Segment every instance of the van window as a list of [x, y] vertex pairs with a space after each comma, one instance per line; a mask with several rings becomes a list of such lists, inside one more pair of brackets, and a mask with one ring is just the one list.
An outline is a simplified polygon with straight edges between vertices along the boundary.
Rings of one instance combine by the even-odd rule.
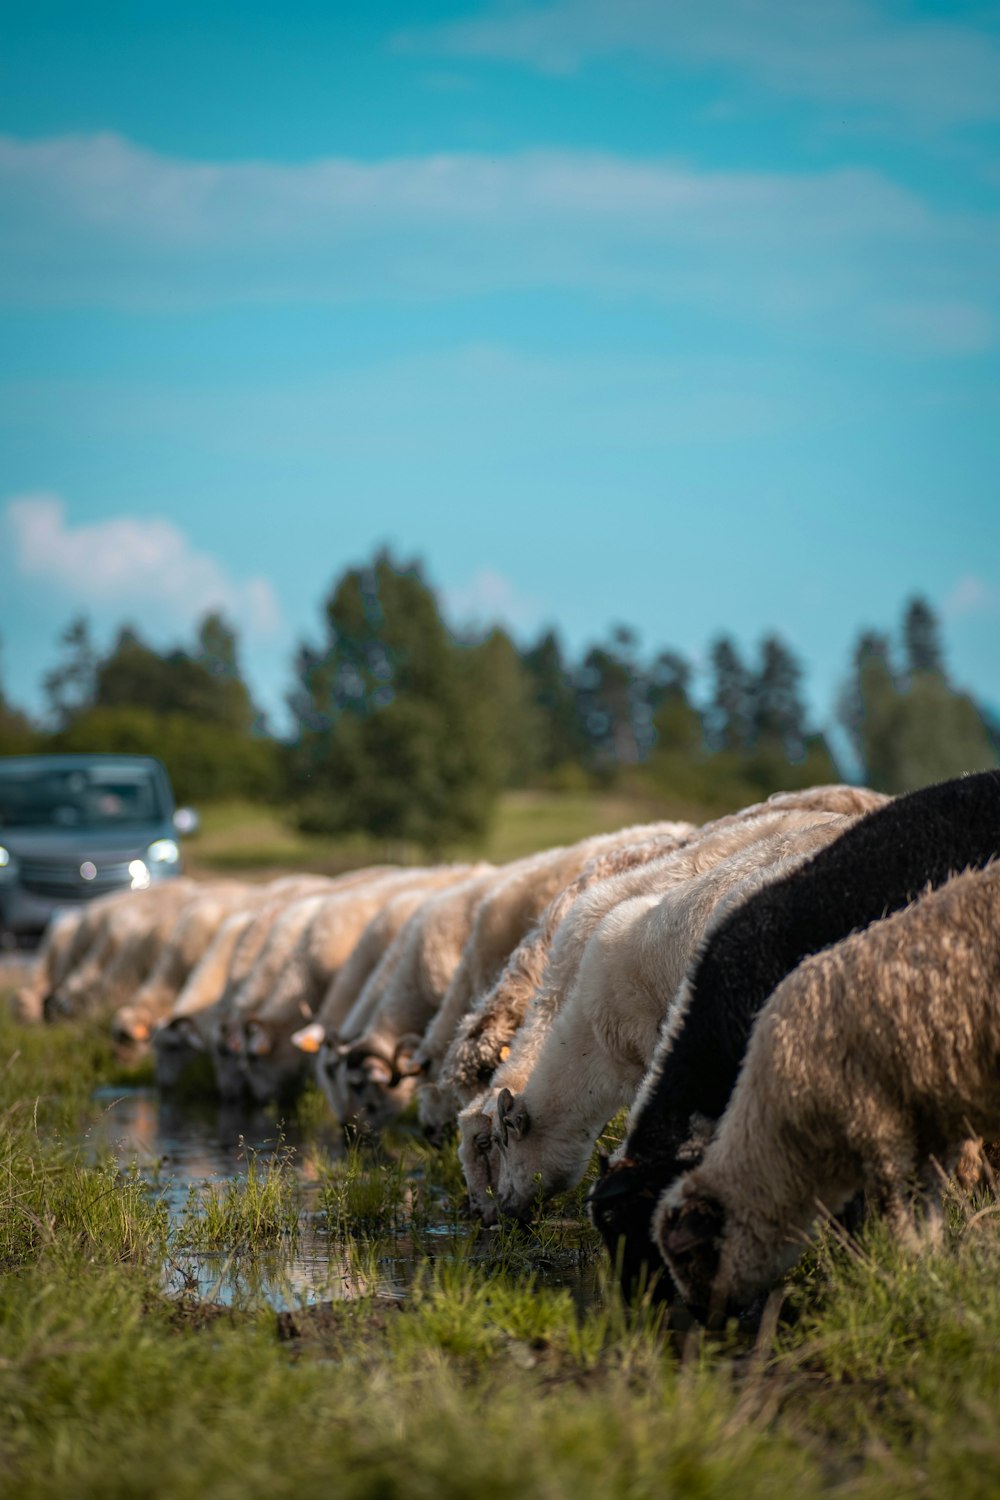
[[159, 780], [152, 766], [119, 764], [110, 761], [69, 768], [23, 764], [0, 766], [0, 827], [30, 827], [72, 830], [124, 828], [161, 821], [166, 815]]

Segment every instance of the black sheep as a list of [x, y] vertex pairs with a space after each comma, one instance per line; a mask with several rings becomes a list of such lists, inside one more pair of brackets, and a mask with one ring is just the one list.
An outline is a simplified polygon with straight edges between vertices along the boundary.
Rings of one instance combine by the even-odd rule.
[[591, 1191], [590, 1212], [618, 1268], [623, 1290], [628, 1297], [648, 1283], [660, 1300], [672, 1292], [662, 1259], [650, 1235], [650, 1219], [661, 1192], [698, 1157], [696, 1116], [712, 1122], [722, 1115], [733, 1090], [756, 1017], [777, 984], [803, 960], [912, 901], [929, 886], [938, 887], [957, 871], [981, 867], [1000, 854], [1000, 771], [988, 771], [941, 783], [904, 796], [870, 813], [791, 875], [761, 890], [727, 917], [710, 936], [686, 983], [686, 1008], [654, 1063], [633, 1111], [628, 1138], [619, 1157]]

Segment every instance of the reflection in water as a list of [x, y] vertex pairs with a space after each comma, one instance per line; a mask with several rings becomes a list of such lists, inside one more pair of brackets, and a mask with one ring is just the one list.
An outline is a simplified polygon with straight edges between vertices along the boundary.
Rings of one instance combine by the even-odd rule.
[[110, 1156], [122, 1172], [135, 1167], [167, 1209], [172, 1231], [180, 1228], [192, 1189], [244, 1179], [250, 1155], [263, 1163], [279, 1152], [291, 1163], [303, 1188], [298, 1238], [282, 1250], [240, 1255], [172, 1249], [165, 1268], [166, 1289], [205, 1300], [238, 1305], [262, 1300], [279, 1309], [325, 1300], [341, 1300], [376, 1293], [393, 1296], [403, 1295], [404, 1284], [393, 1275], [363, 1275], [340, 1245], [329, 1242], [315, 1208], [317, 1172], [314, 1160], [297, 1149], [302, 1143], [296, 1130], [251, 1107], [169, 1099], [153, 1089], [104, 1088], [94, 1096], [100, 1110], [87, 1133], [87, 1143], [94, 1157]]
[[[84, 1138], [93, 1157], [111, 1157], [122, 1172], [135, 1168], [166, 1207], [172, 1232], [181, 1230], [192, 1190], [245, 1179], [250, 1157], [263, 1164], [278, 1154], [290, 1164], [300, 1184], [299, 1234], [285, 1245], [245, 1254], [197, 1252], [177, 1249], [178, 1234], [171, 1233], [172, 1247], [164, 1268], [165, 1286], [170, 1292], [231, 1305], [268, 1304], [279, 1310], [325, 1301], [348, 1300], [373, 1294], [402, 1298], [428, 1255], [428, 1240], [438, 1238], [443, 1256], [449, 1256], [448, 1242], [476, 1240], [471, 1252], [476, 1259], [489, 1260], [495, 1231], [482, 1232], [447, 1217], [439, 1224], [422, 1224], [420, 1246], [406, 1232], [392, 1234], [392, 1251], [375, 1261], [373, 1250], [329, 1236], [318, 1208], [319, 1186], [315, 1156], [301, 1149], [303, 1141], [294, 1124], [278, 1124], [270, 1114], [251, 1106], [165, 1097], [152, 1088], [105, 1088], [94, 1094], [97, 1111]], [[569, 1289], [580, 1310], [601, 1298], [598, 1265], [569, 1234], [577, 1247], [543, 1253], [537, 1266], [541, 1281]], [[323, 1142], [326, 1153], [335, 1157], [343, 1148], [339, 1135]]]

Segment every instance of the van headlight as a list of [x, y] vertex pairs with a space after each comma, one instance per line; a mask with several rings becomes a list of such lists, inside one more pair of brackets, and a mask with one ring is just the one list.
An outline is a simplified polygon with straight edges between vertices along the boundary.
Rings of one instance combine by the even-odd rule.
[[180, 859], [180, 850], [178, 845], [173, 839], [163, 838], [155, 841], [149, 846], [146, 857], [148, 863], [155, 865], [170, 865], [178, 863]]
[[0, 879], [5, 875], [13, 873], [14, 865], [14, 860], [9, 850], [0, 844]]

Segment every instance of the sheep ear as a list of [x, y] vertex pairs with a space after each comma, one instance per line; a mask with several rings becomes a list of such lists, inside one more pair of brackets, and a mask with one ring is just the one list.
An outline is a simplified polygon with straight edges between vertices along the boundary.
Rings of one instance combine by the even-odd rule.
[[511, 1134], [516, 1139], [522, 1139], [527, 1133], [530, 1123], [530, 1118], [522, 1099], [514, 1097], [508, 1088], [503, 1088], [497, 1098], [497, 1120], [500, 1127], [501, 1142], [505, 1147]]
[[292, 1034], [291, 1039], [294, 1046], [303, 1052], [313, 1054], [318, 1052], [323, 1042], [325, 1035], [325, 1029], [321, 1023], [313, 1022]]
[[267, 1055], [271, 1052], [273, 1044], [272, 1039], [266, 1027], [256, 1020], [250, 1020], [245, 1027], [245, 1049], [248, 1055], [254, 1057], [262, 1057]]

